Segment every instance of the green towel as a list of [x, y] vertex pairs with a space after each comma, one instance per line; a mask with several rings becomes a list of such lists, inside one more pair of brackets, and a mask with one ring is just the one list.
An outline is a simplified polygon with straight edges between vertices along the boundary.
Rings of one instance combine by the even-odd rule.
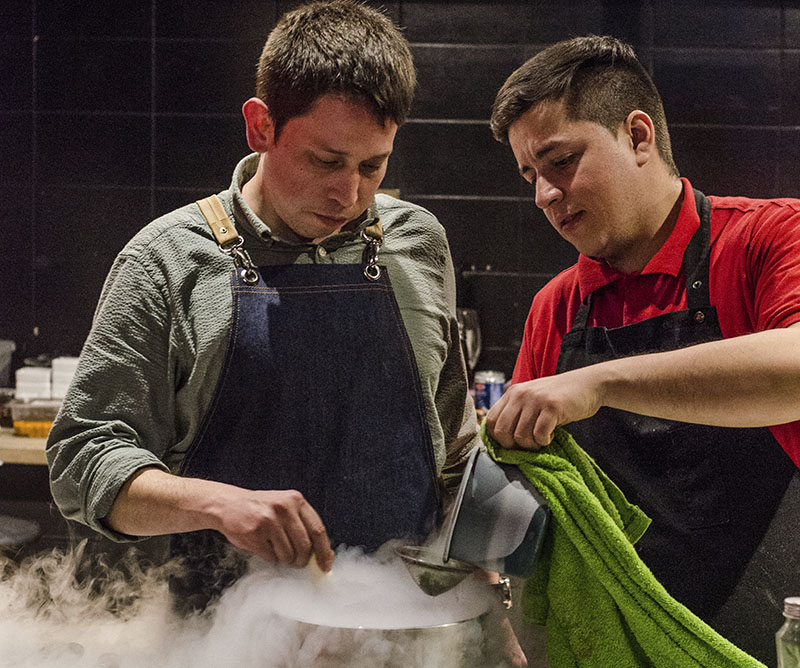
[[498, 462], [516, 465], [548, 501], [553, 519], [539, 562], [526, 582], [522, 598], [522, 613], [529, 621], [546, 625], [547, 656], [552, 668], [640, 668], [649, 666], [668, 668], [699, 667], [717, 668], [765, 666], [735, 646], [669, 595], [638, 556], [633, 546], [651, 522], [639, 507], [632, 504], [564, 429], [557, 429], [552, 444], [538, 452], [502, 448], [490, 437], [484, 420], [480, 433], [491, 457]]

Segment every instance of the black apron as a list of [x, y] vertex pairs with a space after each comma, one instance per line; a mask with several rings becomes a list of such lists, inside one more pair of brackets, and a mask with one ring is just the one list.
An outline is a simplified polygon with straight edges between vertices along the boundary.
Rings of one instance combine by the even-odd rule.
[[[210, 409], [182, 465], [181, 475], [219, 481], [254, 490], [298, 489], [321, 516], [333, 546], [344, 544], [374, 550], [390, 539], [422, 540], [435, 525], [439, 508], [439, 491], [432, 444], [416, 361], [385, 266], [378, 269], [373, 256], [371, 266], [298, 264], [259, 267], [257, 280], [246, 280], [246, 271], [231, 271], [234, 317], [227, 354]], [[207, 531], [173, 536], [172, 554], [184, 556], [189, 568], [187, 576], [170, 582], [179, 609], [200, 609], [242, 573], [220, 533]]]
[[[767, 428], [720, 428], [661, 419], [603, 407], [593, 417], [567, 425], [567, 429], [620, 487], [631, 502], [638, 504], [654, 521], [636, 547], [639, 554], [668, 592], [740, 647], [763, 661], [775, 659], [774, 632], [781, 623], [781, 599], [798, 583], [800, 546], [800, 496], [795, 481], [796, 467]], [[688, 308], [619, 328], [587, 327], [593, 297], [590, 293], [580, 306], [572, 328], [563, 339], [557, 366], [558, 373], [617, 358], [681, 348], [722, 338], [715, 308], [710, 303], [708, 282], [710, 251], [710, 202], [700, 191], [694, 191], [701, 223], [683, 255]], [[743, 600], [749, 608], [722, 615], [727, 601]], [[789, 563], [777, 563], [776, 554], [793, 553]], [[770, 574], [762, 573], [769, 564]]]

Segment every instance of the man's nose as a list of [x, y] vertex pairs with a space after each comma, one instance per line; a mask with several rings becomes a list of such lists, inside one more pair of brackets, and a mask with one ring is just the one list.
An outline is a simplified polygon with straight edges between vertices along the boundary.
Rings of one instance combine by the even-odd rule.
[[538, 207], [543, 210], [559, 200], [563, 194], [560, 188], [542, 176], [536, 178], [535, 189], [535, 202]]
[[353, 206], [358, 200], [361, 177], [357, 171], [352, 172], [342, 172], [333, 176], [329, 187], [329, 194], [339, 205], [345, 208]]

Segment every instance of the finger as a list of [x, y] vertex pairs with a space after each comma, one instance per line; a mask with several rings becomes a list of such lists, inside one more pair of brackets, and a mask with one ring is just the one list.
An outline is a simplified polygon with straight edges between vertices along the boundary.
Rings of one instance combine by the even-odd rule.
[[543, 411], [539, 413], [535, 424], [532, 430], [532, 434], [536, 444], [540, 446], [545, 446], [550, 444], [554, 437], [554, 431], [558, 424], [555, 413]]
[[502, 413], [509, 397], [508, 392], [500, 397], [496, 403], [490, 408], [486, 416], [487, 427], [491, 430], [493, 430], [501, 413]]
[[271, 530], [267, 543], [275, 553], [275, 562], [288, 565], [293, 565], [296, 557], [295, 549], [291, 538], [282, 526], [278, 525]]
[[330, 541], [322, 519], [311, 505], [306, 502], [300, 512], [300, 516], [308, 536], [311, 542], [311, 548], [320, 569], [325, 572], [330, 571], [335, 557], [335, 554], [330, 545]]
[[260, 545], [258, 550], [254, 553], [258, 556], [264, 560], [269, 563], [276, 563], [278, 560], [276, 556], [275, 552], [270, 542], [268, 541]]
[[534, 428], [540, 414], [537, 409], [529, 408], [523, 408], [521, 415], [515, 427], [513, 438], [516, 445], [522, 448], [532, 450], [538, 450], [539, 445], [534, 437]]
[[296, 568], [305, 567], [312, 552], [312, 543], [301, 516], [301, 510], [299, 506], [297, 508], [293, 508], [291, 514], [287, 515], [282, 518], [282, 529], [286, 538], [288, 549], [285, 556], [286, 560], [282, 562]]
[[512, 405], [506, 404], [497, 415], [491, 433], [495, 440], [504, 448], [512, 448], [514, 445], [514, 435], [519, 417], [519, 410]]

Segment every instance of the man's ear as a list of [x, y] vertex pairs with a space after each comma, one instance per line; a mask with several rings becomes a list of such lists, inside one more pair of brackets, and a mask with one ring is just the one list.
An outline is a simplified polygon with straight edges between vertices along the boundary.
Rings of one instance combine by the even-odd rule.
[[274, 144], [274, 126], [267, 106], [260, 98], [252, 97], [245, 102], [242, 107], [242, 112], [245, 120], [247, 141], [251, 150], [258, 153], [264, 153]]
[[646, 163], [657, 152], [655, 128], [651, 117], [646, 113], [640, 110], [634, 110], [628, 116], [625, 121], [625, 130], [630, 138], [636, 161], [640, 166]]

